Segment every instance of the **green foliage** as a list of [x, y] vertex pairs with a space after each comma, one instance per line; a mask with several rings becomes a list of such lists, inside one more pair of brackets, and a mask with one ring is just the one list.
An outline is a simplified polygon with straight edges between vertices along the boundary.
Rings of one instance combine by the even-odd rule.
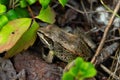
[[29, 15], [26, 9], [24, 9], [17, 7], [17, 8], [9, 10], [5, 15], [4, 13], [5, 17], [6, 15], [9, 21], [20, 18], [29, 17]]
[[9, 0], [0, 0], [0, 4], [2, 4], [7, 5], [9, 2]]
[[[51, 8], [50, 9], [49, 4], [51, 0], [39, 0], [39, 2], [42, 6], [42, 8], [38, 16], [36, 17], [39, 19], [45, 22], [52, 24], [55, 22], [55, 14]], [[66, 6], [65, 5], [67, 2], [67, 0], [59, 0], [59, 1], [62, 6]]]
[[[53, 24], [55, 21], [55, 14], [51, 8], [49, 6], [49, 2], [50, 4], [51, 0], [38, 0], [41, 5], [42, 5], [42, 7], [38, 16], [36, 17], [39, 19], [45, 22]], [[29, 5], [30, 5], [34, 4], [37, 0], [22, 0], [18, 1], [16, 0], [14, 1], [19, 2], [18, 5], [20, 5], [21, 8], [24, 8], [28, 6]], [[16, 14], [16, 11], [12, 10], [11, 10], [7, 12], [7, 16], [9, 20], [17, 19], [18, 18], [18, 14]], [[64, 6], [65, 6], [65, 4], [69, 1], [67, 0], [58, 0], [61, 5]], [[7, 0], [0, 0], [1, 3], [10, 2]], [[6, 11], [5, 5], [4, 8], [1, 9], [0, 13]], [[21, 11], [20, 9], [19, 11]]]
[[84, 59], [77, 57], [79, 58], [75, 59], [75, 65], [71, 67], [69, 71], [64, 73], [62, 79], [63, 80], [84, 80], [86, 78], [90, 78], [96, 75], [96, 71], [93, 65], [89, 62], [86, 62], [82, 60]]
[[21, 7], [24, 8], [28, 6], [29, 5], [35, 4], [34, 3], [38, 0], [20, 0], [20, 2], [19, 2]]

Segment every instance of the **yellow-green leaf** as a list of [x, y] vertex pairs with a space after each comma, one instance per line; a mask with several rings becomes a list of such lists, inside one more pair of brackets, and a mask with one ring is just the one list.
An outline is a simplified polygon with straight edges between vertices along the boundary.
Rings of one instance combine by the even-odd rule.
[[20, 18], [22, 19], [17, 19], [9, 22], [4, 26], [3, 27], [0, 31], [0, 53], [5, 52], [3, 51], [8, 51], [9, 49], [13, 47], [23, 34], [26, 30], [27, 32], [27, 30], [29, 27], [31, 23], [31, 19], [29, 18]]
[[14, 46], [5, 54], [5, 58], [9, 58], [13, 56], [26, 49], [30, 46], [33, 45], [33, 44], [36, 39], [36, 35], [37, 37], [36, 33], [39, 27], [39, 25], [34, 21], [30, 28], [28, 29], [18, 41], [15, 45], [16, 46]]
[[68, 0], [58, 0], [59, 2], [63, 7], [67, 4]]
[[42, 8], [45, 8], [43, 9], [47, 8], [51, 0], [39, 0], [39, 2], [42, 6]]
[[0, 14], [6, 12], [7, 9], [6, 6], [0, 3]]
[[45, 22], [52, 24], [55, 22], [55, 13], [52, 9], [52, 8], [48, 6], [48, 7], [44, 9], [44, 8], [41, 9], [39, 15], [35, 18], [37, 18]]

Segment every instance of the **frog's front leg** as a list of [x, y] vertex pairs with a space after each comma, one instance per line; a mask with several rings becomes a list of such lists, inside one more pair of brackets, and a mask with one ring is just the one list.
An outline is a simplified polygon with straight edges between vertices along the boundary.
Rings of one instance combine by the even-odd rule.
[[50, 50], [47, 56], [43, 53], [42, 54], [43, 59], [47, 62], [50, 63], [52, 63], [54, 56], [54, 51]]

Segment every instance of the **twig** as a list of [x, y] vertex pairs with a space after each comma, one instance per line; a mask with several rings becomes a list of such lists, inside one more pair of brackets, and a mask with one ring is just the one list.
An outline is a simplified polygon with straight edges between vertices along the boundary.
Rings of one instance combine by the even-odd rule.
[[80, 0], [81, 4], [86, 16], [88, 22], [88, 24], [90, 20], [89, 19], [88, 14], [84, 5], [83, 0]]
[[120, 40], [120, 37], [115, 37], [114, 39], [110, 39], [104, 42], [106, 43], [115, 41]]
[[109, 30], [110, 29], [115, 16], [118, 11], [120, 7], [120, 0], [119, 1], [116, 6], [110, 20], [109, 21], [107, 27], [105, 29], [103, 36], [99, 45], [94, 56], [93, 57], [91, 61], [91, 63], [94, 63], [95, 65], [96, 61], [96, 57], [99, 55], [102, 48], [105, 42], [107, 34], [108, 34]]
[[119, 80], [120, 78], [116, 75], [103, 65], [101, 63], [100, 67], [106, 72], [114, 78], [116, 79], [114, 80]]
[[66, 6], [74, 10], [79, 13], [84, 14], [84, 12], [79, 10], [80, 9], [77, 9], [72, 6], [68, 4], [66, 4]]
[[79, 13], [82, 14], [89, 13], [87, 14], [92, 13], [105, 12], [111, 12], [109, 11], [89, 11], [85, 12], [78, 9], [68, 4], [65, 5], [70, 8]]
[[28, 11], [29, 11], [32, 18], [33, 20], [35, 18], [34, 14], [31, 8], [30, 7], [29, 5], [28, 7]]
[[[103, 1], [104, 0], [100, 0], [104, 7], [110, 11], [112, 14], [113, 12], [113, 10], [112, 10], [106, 5], [105, 4]], [[115, 14], [116, 16], [120, 18], [120, 16], [117, 14]]]

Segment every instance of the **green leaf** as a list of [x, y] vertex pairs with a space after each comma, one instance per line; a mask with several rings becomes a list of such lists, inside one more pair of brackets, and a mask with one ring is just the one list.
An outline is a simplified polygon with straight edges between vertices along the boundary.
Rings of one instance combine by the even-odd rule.
[[59, 0], [59, 2], [63, 7], [67, 4], [68, 0]]
[[7, 24], [8, 20], [8, 18], [4, 15], [0, 15], [0, 22], [1, 20], [0, 25], [0, 31], [4, 25]]
[[9, 21], [16, 19], [21, 18], [29, 17], [29, 15], [28, 11], [24, 8], [17, 7], [17, 8], [9, 10], [5, 15], [6, 15]]
[[20, 3], [20, 7], [23, 8], [27, 7], [27, 5], [28, 5], [26, 0], [21, 0]]
[[6, 14], [6, 15], [8, 18], [8, 20], [13, 20], [18, 18], [18, 15], [14, 9], [9, 10]]
[[33, 45], [33, 44], [36, 39], [37, 34], [36, 36], [36, 34], [39, 27], [39, 25], [34, 21], [31, 26], [22, 36], [17, 42], [15, 45], [16, 46], [14, 46], [5, 54], [5, 58], [9, 58], [13, 56], [26, 49], [30, 46]]
[[4, 13], [4, 11], [5, 13], [7, 9], [5, 5], [1, 4], [0, 5], [0, 14]]
[[62, 80], [74, 80], [74, 76], [73, 76], [68, 72], [67, 72], [63, 74]]
[[53, 10], [52, 11], [52, 7], [51, 9], [49, 6], [45, 9], [42, 8], [39, 14], [36, 18], [37, 18], [45, 22], [52, 24], [55, 22], [55, 14]]
[[22, 8], [18, 7], [14, 9], [16, 10], [15, 11], [18, 16], [18, 18], [21, 18], [30, 17], [29, 14], [29, 13], [26, 8]]
[[26, 0], [30, 5], [34, 4], [37, 0]]
[[69, 73], [75, 77], [78, 73], [79, 71], [79, 67], [75, 66], [74, 66], [70, 69]]
[[84, 63], [83, 59], [79, 57], [78, 56], [75, 60], [76, 67], [77, 66], [81, 67], [79, 66], [83, 63]]
[[20, 18], [22, 19], [17, 19], [9, 22], [4, 26], [3, 27], [0, 31], [0, 53], [5, 52], [3, 51], [8, 51], [9, 49], [13, 47], [23, 34], [23, 33], [27, 31], [27, 30], [30, 26], [31, 23], [31, 19], [27, 18]]
[[95, 76], [97, 72], [96, 71], [94, 67], [91, 63], [87, 63], [88, 65], [87, 69], [84, 76], [85, 78], [89, 78]]
[[10, 0], [0, 0], [0, 4], [8, 5], [8, 4]]
[[46, 9], [48, 6], [51, 0], [39, 0], [39, 2], [42, 6], [42, 8]]
[[88, 69], [88, 64], [85, 62], [84, 62], [80, 64], [82, 65], [79, 66], [79, 71], [78, 75], [81, 75], [81, 77], [87, 78], [85, 77]]

